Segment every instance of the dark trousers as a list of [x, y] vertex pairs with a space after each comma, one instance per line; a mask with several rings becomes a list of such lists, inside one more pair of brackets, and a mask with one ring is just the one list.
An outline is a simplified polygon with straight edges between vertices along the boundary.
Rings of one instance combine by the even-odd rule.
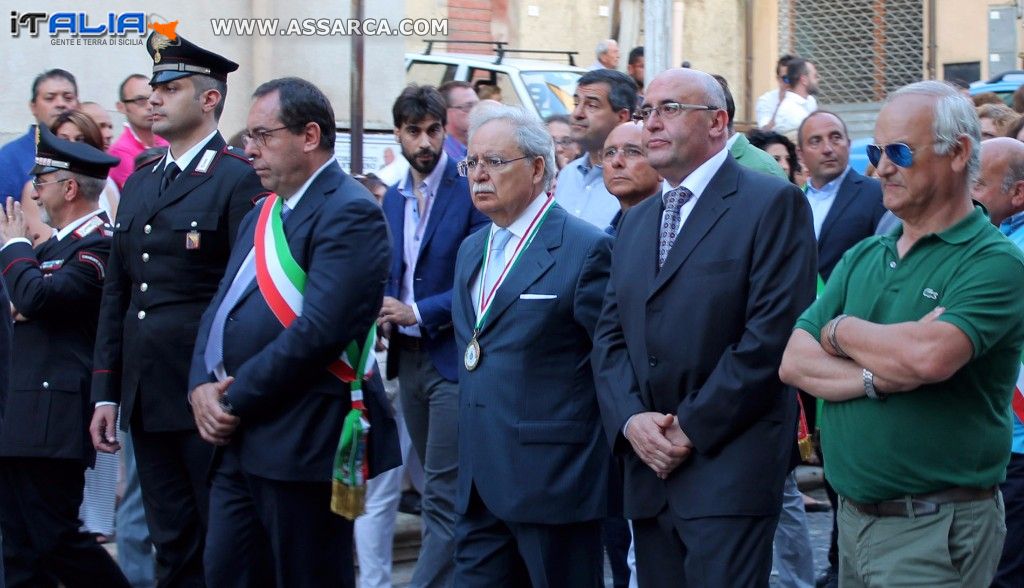
[[1024, 454], [1012, 453], [1008, 467], [1006, 480], [1000, 487], [1004, 499], [1005, 511], [1006, 536], [996, 576], [992, 584], [993, 588], [1017, 588], [1024, 582]]
[[204, 557], [208, 586], [220, 588], [288, 588], [355, 587], [353, 553], [353, 522], [330, 512], [331, 482], [291, 482], [272, 480], [248, 474], [241, 469], [236, 455], [229, 446], [225, 451], [212, 481], [211, 494], [211, 516]]
[[[203, 544], [206, 530], [209, 501], [208, 476], [213, 447], [202, 440], [196, 431], [160, 432], [146, 432], [133, 421], [131, 431], [144, 509], [151, 540], [156, 549], [156, 566], [157, 584], [160, 588], [181, 587], [200, 587], [205, 586], [202, 565]], [[137, 409], [135, 421], [139, 421]]]
[[84, 487], [84, 465], [76, 460], [33, 458], [6, 458], [0, 461], [0, 526], [4, 544], [3, 559], [8, 587], [26, 587], [55, 586], [58, 579], [67, 588], [102, 586], [106, 588], [130, 587], [128, 582], [108, 553], [88, 534], [81, 532], [78, 514]]
[[695, 588], [768, 587], [772, 564], [772, 541], [779, 517], [710, 517], [685, 520], [674, 515], [667, 505], [655, 518], [633, 520], [633, 526], [639, 588]]
[[617, 457], [611, 454], [608, 481], [608, 515], [602, 522], [602, 538], [613, 580], [613, 588], [627, 588], [629, 584], [630, 570], [627, 562], [628, 552], [632, 538], [627, 521], [623, 516], [623, 495], [624, 491], [622, 469], [622, 461]]
[[455, 559], [454, 588], [494, 588], [501, 587], [518, 588], [530, 586], [534, 588], [598, 588], [603, 586], [603, 566], [600, 520], [560, 525], [518, 523], [500, 520], [484, 504], [474, 486], [471, 491], [467, 513], [458, 519], [455, 526]]

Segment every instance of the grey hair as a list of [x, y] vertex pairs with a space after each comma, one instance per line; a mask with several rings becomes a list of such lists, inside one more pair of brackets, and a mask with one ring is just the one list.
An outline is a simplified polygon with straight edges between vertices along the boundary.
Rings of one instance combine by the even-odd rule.
[[928, 80], [906, 85], [888, 95], [883, 105], [887, 105], [899, 97], [909, 95], [921, 95], [935, 98], [933, 130], [933, 136], [935, 141], [934, 150], [937, 155], [947, 155], [957, 144], [959, 139], [966, 136], [970, 141], [971, 152], [967, 165], [967, 182], [972, 185], [980, 172], [980, 143], [981, 139], [980, 122], [974, 106], [968, 99], [961, 95], [957, 87], [945, 82]]
[[1012, 154], [1008, 163], [1007, 170], [1003, 180], [1001, 188], [1004, 194], [1010, 191], [1016, 182], [1024, 180], [1024, 157], [1016, 154]]
[[599, 58], [603, 55], [608, 52], [614, 39], [604, 39], [599, 42], [596, 47], [595, 53], [597, 58]]
[[74, 179], [78, 185], [80, 196], [85, 200], [93, 202], [97, 202], [107, 183], [106, 178], [98, 178], [74, 172], [63, 171], [62, 176], [57, 179]]
[[705, 75], [699, 76], [700, 81], [704, 95], [705, 103], [718, 109], [723, 110], [727, 110], [727, 101], [725, 93], [719, 81], [711, 75], [704, 72], [699, 72]]
[[541, 119], [521, 108], [499, 104], [474, 108], [470, 115], [468, 138], [470, 142], [477, 131], [486, 124], [495, 121], [505, 121], [514, 127], [516, 144], [526, 158], [543, 157], [545, 166], [542, 187], [547, 190], [556, 170], [553, 141], [545, 125]]

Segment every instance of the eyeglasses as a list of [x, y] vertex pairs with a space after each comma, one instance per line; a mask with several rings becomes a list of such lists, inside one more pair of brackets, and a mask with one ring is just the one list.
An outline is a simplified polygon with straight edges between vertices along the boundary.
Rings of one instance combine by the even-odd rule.
[[624, 145], [621, 149], [615, 146], [609, 147], [602, 152], [602, 162], [607, 164], [612, 161], [615, 157], [621, 153], [626, 159], [636, 159], [644, 156], [643, 151], [638, 147], [631, 145]]
[[150, 96], [138, 96], [131, 99], [122, 99], [121, 102], [125, 104], [142, 105], [148, 103]]
[[576, 141], [570, 137], [564, 137], [560, 138], [553, 138], [554, 144], [560, 146], [568, 146], [574, 144]]
[[685, 104], [676, 102], [667, 102], [654, 107], [649, 106], [640, 108], [633, 116], [633, 120], [637, 122], [647, 122], [653, 113], [657, 112], [661, 118], [666, 119], [674, 118], [684, 111], [689, 110], [714, 111], [720, 110], [720, 108], [712, 105]]
[[913, 164], [914, 149], [904, 143], [892, 143], [883, 146], [875, 144], [870, 144], [866, 146], [867, 157], [869, 161], [873, 166], [878, 167], [883, 152], [893, 164], [901, 168], [910, 168]]
[[44, 182], [39, 181], [38, 176], [31, 181], [31, 182], [34, 189], [38, 191], [41, 186], [69, 181], [72, 178], [67, 178], [55, 180]]
[[241, 137], [244, 145], [247, 146], [251, 143], [255, 143], [257, 147], [261, 148], [265, 147], [272, 132], [289, 128], [288, 125], [271, 129], [257, 129], [252, 131], [248, 131], [243, 132]]
[[531, 156], [524, 156], [505, 160], [498, 156], [488, 156], [478, 159], [467, 159], [457, 163], [457, 169], [461, 177], [466, 177], [478, 169], [489, 171], [496, 171], [513, 162], [529, 158]]

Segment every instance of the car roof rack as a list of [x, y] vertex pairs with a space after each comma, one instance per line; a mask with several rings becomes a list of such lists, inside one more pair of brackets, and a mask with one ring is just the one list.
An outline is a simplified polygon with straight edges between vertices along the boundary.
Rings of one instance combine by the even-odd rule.
[[464, 44], [489, 45], [496, 56], [495, 64], [501, 64], [506, 54], [513, 53], [524, 54], [565, 55], [570, 66], [576, 66], [575, 57], [578, 53], [577, 51], [561, 50], [543, 50], [507, 48], [507, 42], [497, 41], [480, 41], [460, 40], [438, 39], [425, 39], [422, 41], [428, 45], [423, 55], [430, 55], [433, 49], [434, 43], [447, 44]]

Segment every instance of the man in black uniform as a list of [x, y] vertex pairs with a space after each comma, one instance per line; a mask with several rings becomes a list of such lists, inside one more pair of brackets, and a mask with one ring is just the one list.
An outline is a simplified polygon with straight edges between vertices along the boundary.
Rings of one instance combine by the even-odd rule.
[[169, 153], [153, 165], [142, 166], [126, 181], [114, 229], [107, 279], [103, 294], [92, 384], [92, 399], [96, 404], [91, 427], [92, 440], [98, 450], [112, 452], [119, 449], [114, 429], [118, 404], [121, 409], [121, 428], [132, 432], [146, 517], [156, 550], [158, 586], [203, 586], [202, 556], [208, 505], [207, 476], [213, 449], [199, 438], [186, 401], [190, 360], [201, 315], [216, 292], [240, 222], [264, 189], [243, 152], [229, 147], [216, 129], [226, 92], [226, 76], [239, 66], [178, 36], [172, 41], [155, 32], [146, 43], [154, 64], [152, 80], [153, 132], [169, 140]]
[[40, 203], [44, 221], [58, 231], [34, 252], [20, 205], [8, 197], [5, 210], [0, 210], [0, 265], [11, 303], [14, 320], [14, 344], [20, 359], [11, 366], [11, 387], [2, 398], [3, 420], [0, 426], [0, 524], [5, 544], [4, 562], [8, 586], [48, 586], [60, 581], [66, 586], [130, 586], [116, 564], [91, 535], [79, 531], [78, 509], [82, 500], [85, 469], [96, 456], [87, 431], [90, 417], [89, 382], [100, 301], [111, 235], [109, 221], [97, 205], [110, 168], [120, 161], [84, 143], [71, 143], [57, 138], [41, 125], [38, 134], [33, 198]]

